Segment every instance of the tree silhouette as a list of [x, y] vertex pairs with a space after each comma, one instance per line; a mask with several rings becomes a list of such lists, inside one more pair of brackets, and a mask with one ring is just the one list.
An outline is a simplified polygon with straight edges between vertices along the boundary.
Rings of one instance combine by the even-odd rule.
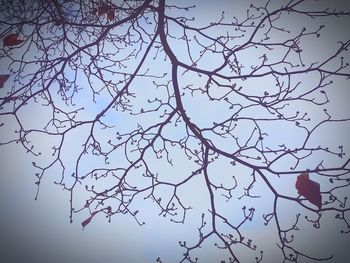
[[[264, 262], [264, 251], [256, 245], [261, 238], [248, 231], [250, 224], [261, 222], [274, 233], [284, 263], [331, 259], [333, 255], [320, 256], [301, 246], [302, 234], [320, 228], [327, 222], [340, 227], [343, 235], [350, 232], [348, 196], [350, 182], [349, 145], [346, 141], [350, 122], [346, 98], [348, 93], [350, 37], [342, 32], [341, 25], [345, 25], [350, 13], [339, 5], [335, 8], [325, 1], [257, 1], [249, 3], [224, 1], [209, 12], [199, 8], [210, 4], [199, 0], [196, 6], [184, 1], [147, 0], [143, 1], [14, 0], [0, 2], [1, 24], [0, 128], [3, 132], [0, 145], [20, 143], [33, 161], [38, 194], [43, 180], [51, 180], [70, 195], [70, 222], [78, 214], [84, 214], [83, 228], [94, 222], [94, 217], [105, 216], [109, 221], [121, 214], [132, 217], [140, 226], [148, 222], [143, 205], [149, 202], [156, 205], [153, 211], [177, 224], [186, 224], [189, 216], [197, 218], [196, 237], [192, 240], [178, 242], [184, 253], [178, 257], [177, 262], [201, 262], [202, 258], [196, 256], [197, 251], [209, 244], [219, 251], [217, 262], [244, 262], [245, 253], [252, 257], [249, 262]], [[156, 262], [168, 262], [159, 257]]]

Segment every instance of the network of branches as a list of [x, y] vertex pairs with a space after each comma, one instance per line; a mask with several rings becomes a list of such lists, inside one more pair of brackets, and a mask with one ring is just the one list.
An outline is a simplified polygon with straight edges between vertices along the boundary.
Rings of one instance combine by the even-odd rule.
[[[340, 226], [342, 234], [350, 233], [348, 195], [350, 182], [349, 145], [342, 134], [349, 128], [350, 115], [342, 108], [341, 99], [348, 95], [350, 36], [338, 34], [340, 25], [349, 18], [350, 13], [339, 8], [330, 8], [328, 2], [296, 0], [282, 1], [223, 1], [208, 9], [209, 1], [192, 1], [148, 0], [94, 0], [90, 1], [68, 0], [0, 0], [1, 45], [0, 108], [0, 145], [19, 144], [25, 149], [26, 158], [32, 158], [38, 197], [43, 180], [51, 180], [70, 195], [70, 222], [79, 214], [85, 214], [84, 228], [97, 217], [104, 216], [108, 222], [116, 216], [130, 216], [139, 225], [147, 224], [147, 218], [143, 213], [143, 204], [150, 203], [156, 206], [154, 212], [176, 224], [185, 224], [190, 216], [197, 218], [196, 235], [192, 240], [178, 242], [184, 254], [179, 255], [178, 262], [202, 262], [195, 255], [205, 244], [211, 244], [218, 252], [218, 262], [242, 262], [240, 251], [250, 251], [253, 261], [264, 262], [264, 254], [253, 234], [249, 235], [249, 225], [260, 220], [276, 235], [276, 243], [283, 262], [300, 262], [305, 259], [322, 260], [333, 256], [319, 257], [298, 246], [298, 233], [311, 229], [320, 229], [326, 219]], [[201, 197], [201, 209], [191, 202], [194, 194]], [[286, 208], [292, 220], [285, 220]], [[159, 257], [156, 262], [167, 261]]]

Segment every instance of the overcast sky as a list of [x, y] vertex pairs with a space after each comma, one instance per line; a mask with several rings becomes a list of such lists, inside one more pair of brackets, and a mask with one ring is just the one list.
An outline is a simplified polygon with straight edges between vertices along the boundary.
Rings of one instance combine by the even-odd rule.
[[[133, 209], [139, 209], [139, 220], [146, 223], [142, 227], [129, 215], [115, 215], [110, 223], [104, 216], [98, 215], [83, 231], [80, 223], [90, 215], [86, 211], [73, 216], [73, 223], [69, 224], [69, 193], [53, 183], [60, 176], [58, 167], [53, 167], [42, 182], [38, 200], [34, 201], [36, 190], [34, 171], [32, 164], [33, 158], [18, 144], [0, 146], [0, 165], [1, 169], [0, 184], [0, 252], [4, 262], [12, 263], [23, 262], [82, 262], [86, 263], [101, 262], [127, 263], [132, 262], [155, 262], [158, 256], [170, 263], [179, 261], [183, 252], [178, 242], [182, 241], [193, 242], [197, 241], [202, 212], [208, 214], [208, 194], [200, 178], [192, 180], [186, 187], [181, 188], [181, 194], [187, 205], [194, 208], [188, 211], [186, 224], [178, 224], [171, 222], [169, 217], [159, 216], [159, 208], [149, 200], [136, 200]], [[264, 251], [264, 262], [282, 262], [283, 258], [277, 244], [275, 224], [263, 225], [262, 215], [271, 212], [273, 196], [258, 177], [253, 193], [262, 197], [257, 199], [246, 198], [238, 199], [251, 181], [248, 171], [242, 167], [234, 169], [222, 160], [218, 160], [210, 171], [218, 182], [231, 183], [233, 174], [239, 183], [234, 196], [228, 203], [218, 197], [217, 205], [222, 213], [235, 222], [242, 219], [242, 206], [256, 207], [255, 219], [244, 227], [248, 237], [258, 246], [257, 253], [253, 254], [243, 248], [237, 248], [237, 254], [242, 262], [252, 262], [260, 249]], [[338, 234], [344, 227], [333, 220], [335, 214], [331, 213], [323, 219], [321, 229], [315, 229], [304, 223], [300, 224], [306, 228], [296, 234], [299, 248], [303, 248], [308, 253], [326, 257], [333, 253], [335, 258], [329, 262], [346, 263], [350, 255], [348, 247], [350, 236]], [[322, 19], [315, 21], [297, 16], [280, 18], [294, 31], [305, 26], [311, 27], [324, 23], [326, 25], [321, 35], [321, 40], [305, 42], [306, 62], [319, 59], [333, 53], [337, 46], [337, 41], [349, 39], [348, 27], [350, 19]], [[196, 17], [198, 26], [206, 24], [219, 18], [223, 9], [227, 17], [244, 17], [246, 8], [249, 4], [244, 1], [225, 1], [178, 1], [189, 5], [193, 3], [198, 6], [187, 14]], [[227, 109], [220, 104], [207, 104], [206, 100], [200, 96], [185, 96], [184, 103], [189, 115], [202, 129], [218, 119], [222, 118], [228, 114]], [[350, 142], [348, 138], [350, 122], [339, 125], [324, 125], [309, 144], [318, 145], [329, 145], [335, 148], [343, 144], [347, 159], [350, 152]], [[179, 180], [195, 167], [192, 161], [188, 160], [185, 155], [174, 148], [173, 157], [175, 165], [170, 167], [165, 160], [155, 160], [150, 164], [151, 168], [158, 171], [159, 177], [165, 180]], [[335, 82], [328, 94], [330, 98], [329, 112], [335, 115], [348, 117], [350, 110], [348, 99], [350, 97], [349, 82], [339, 77]], [[300, 144], [300, 137], [306, 135], [286, 126], [269, 124], [265, 127], [269, 134], [266, 138], [266, 144], [274, 145], [285, 144], [293, 148]], [[81, 150], [80, 145], [86, 131], [81, 129], [66, 139], [64, 156], [67, 166], [67, 173], [74, 170], [74, 165], [69, 160], [73, 160]], [[121, 131], [130, 129], [140, 122], [145, 124], [151, 123], [158, 114], [136, 117], [130, 121], [123, 113], [109, 114], [105, 121], [119, 125]], [[141, 91], [140, 87], [150, 85], [152, 80], [136, 79], [130, 90], [136, 92], [135, 104], [137, 108], [145, 101], [153, 96], [165, 96], [164, 90]], [[29, 104], [21, 115], [24, 122], [31, 126], [40, 125], [50, 112], [45, 112], [45, 107]], [[225, 259], [227, 255], [213, 245], [217, 240], [210, 240], [202, 249], [194, 253], [200, 258], [200, 262], [210, 263]], [[99, 98], [95, 104], [82, 92], [75, 103], [88, 106], [86, 111], [79, 117], [88, 118], [101, 109], [108, 101], [108, 96]], [[315, 217], [298, 206], [280, 203], [281, 220], [287, 225], [293, 220], [298, 212]], [[296, 197], [295, 178], [277, 177], [270, 176], [271, 182], [279, 185], [279, 191]], [[13, 132], [16, 126], [11, 119], [1, 116], [0, 122], [6, 123], [0, 130], [0, 140], [5, 141], [14, 136]], [[150, 58], [146, 65], [150, 70], [160, 75], [169, 70], [169, 63], [160, 57], [155, 62]], [[295, 104], [290, 110], [298, 109], [307, 112], [316, 120], [324, 117], [323, 107], [313, 108]], [[185, 74], [180, 79], [180, 83], [183, 88], [189, 84], [202, 85], [204, 81], [195, 74]], [[32, 137], [38, 147], [48, 152], [53, 141], [43, 136]], [[245, 82], [244, 87], [254, 91], [257, 86], [271, 86], [268, 79]], [[252, 52], [242, 53], [239, 58], [242, 64], [255, 63], [257, 54]], [[185, 47], [169, 40], [172, 47], [179, 58], [186, 60]], [[103, 165], [100, 159], [85, 159], [81, 169]], [[230, 151], [233, 144], [222, 141], [217, 137], [210, 135], [215, 144]], [[198, 66], [215, 67], [218, 62], [208, 55]], [[183, 132], [170, 127], [165, 133], [170, 137], [175, 138], [183, 136]], [[293, 163], [286, 159], [276, 165], [276, 169], [282, 170]], [[320, 8], [330, 3], [321, 1], [304, 8]], [[331, 166], [339, 166], [340, 160], [330, 158], [324, 161]], [[243, 138], [251, 127], [241, 125], [238, 130]], [[305, 76], [305, 87], [316, 80], [311, 76]], [[39, 162], [50, 160], [50, 155], [45, 155], [34, 159]], [[350, 8], [346, 1], [335, 1], [342, 8]], [[7, 66], [5, 60], [0, 58], [1, 74]], [[281, 1], [271, 0], [271, 6], [279, 6]], [[77, 199], [83, 202], [85, 195], [80, 196], [78, 191]], [[168, 194], [167, 189], [159, 192], [160, 196]], [[110, 135], [101, 133], [101, 138], [108, 139]], [[277, 51], [271, 55], [272, 59], [279, 56]], [[179, 34], [173, 24], [173, 35]], [[113, 159], [111, 161], [123, 163], [123, 160]], [[257, 117], [264, 113], [252, 112]], [[320, 161], [316, 158], [309, 161], [316, 163]], [[102, 183], [101, 187], [108, 185], [108, 181]], [[270, 37], [278, 39], [278, 33]], [[82, 87], [86, 80], [80, 79]], [[344, 59], [349, 61], [349, 55]], [[300, 262], [312, 262], [306, 260]]]

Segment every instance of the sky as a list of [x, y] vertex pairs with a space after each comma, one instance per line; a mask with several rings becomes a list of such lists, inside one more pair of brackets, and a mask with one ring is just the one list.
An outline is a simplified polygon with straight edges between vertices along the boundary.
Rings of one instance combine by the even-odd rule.
[[[86, 209], [74, 215], [72, 224], [69, 218], [69, 192], [55, 182], [61, 181], [62, 167], [56, 164], [48, 170], [41, 182], [38, 199], [34, 200], [37, 192], [34, 162], [40, 166], [48, 163], [54, 159], [52, 146], [57, 145], [59, 138], [34, 132], [29, 138], [36, 151], [42, 151], [41, 156], [31, 156], [19, 143], [0, 145], [1, 168], [0, 185], [0, 253], [4, 262], [12, 263], [23, 262], [113, 262], [117, 263], [138, 262], [155, 262], [159, 256], [164, 262], [179, 262], [184, 251], [179, 245], [179, 241], [193, 244], [197, 241], [202, 215], [210, 222], [208, 209], [209, 198], [203, 177], [198, 175], [177, 190], [185, 206], [192, 206], [187, 212], [184, 224], [173, 223], [170, 216], [163, 217], [159, 208], [145, 193], [137, 196], [130, 206], [131, 211], [138, 211], [138, 222], [129, 214], [117, 214], [111, 218], [111, 222], [102, 214], [96, 215], [88, 226], [83, 229], [81, 223], [90, 216]], [[243, 218], [243, 206], [256, 208], [254, 220], [243, 225], [246, 238], [251, 238], [258, 249], [253, 252], [242, 246], [234, 247], [241, 262], [254, 262], [254, 258], [264, 251], [263, 262], [282, 262], [283, 258], [277, 244], [276, 226], [273, 222], [265, 226], [262, 216], [272, 211], [273, 195], [258, 175], [252, 193], [260, 198], [240, 198], [253, 179], [249, 169], [241, 165], [232, 166], [226, 158], [219, 158], [208, 167], [212, 182], [230, 187], [237, 183], [230, 201], [216, 191], [216, 208], [234, 224], [238, 224]], [[284, 228], [290, 226], [298, 213], [302, 215], [300, 221], [301, 231], [295, 231], [296, 246], [306, 252], [324, 257], [334, 254], [334, 258], [328, 262], [346, 263], [350, 255], [348, 247], [350, 236], [339, 233], [345, 227], [334, 219], [335, 213], [331, 212], [324, 215], [319, 229], [314, 229], [304, 216], [316, 219], [316, 215], [289, 201], [279, 201], [279, 217]], [[319, 39], [310, 36], [302, 40], [303, 56], [306, 67], [310, 61], [321, 61], [334, 52], [339, 45], [337, 41], [350, 39], [347, 28], [349, 18], [306, 18], [300, 15], [280, 17], [282, 23], [295, 33], [304, 26], [312, 30], [325, 23]], [[129, 97], [133, 113], [151, 109], [152, 105], [146, 102], [155, 98], [166, 100], [168, 92], [172, 87], [170, 81], [171, 64], [153, 48], [140, 71], [157, 77], [137, 77], [129, 89], [136, 97]], [[349, 157], [350, 143], [348, 136], [350, 125], [349, 121], [341, 123], [328, 123], [320, 126], [308, 142], [307, 146], [329, 146], [331, 151], [337, 151], [339, 145], [343, 145], [345, 155], [342, 160], [326, 153], [313, 155], [297, 164], [298, 169], [314, 168], [322, 159], [325, 166], [338, 167]], [[107, 124], [116, 126], [111, 129], [95, 128], [95, 134], [103, 147], [108, 147], [108, 139], [115, 143], [117, 135], [129, 132], [139, 125], [145, 127], [160, 119], [165, 110], [172, 109], [169, 105], [163, 105], [160, 110], [140, 115], [130, 115], [128, 111], [110, 110], [102, 119]], [[177, 3], [196, 7], [184, 14], [197, 19], [190, 24], [200, 27], [220, 18], [222, 10], [228, 22], [235, 15], [239, 20], [244, 19], [249, 3], [245, 1], [222, 1], [217, 2], [209, 1], [166, 1], [169, 5]], [[212, 123], [230, 117], [237, 108], [230, 109], [223, 101], [209, 101], [205, 95], [184, 89], [183, 103], [190, 118], [201, 128], [211, 127]], [[81, 69], [76, 82], [81, 89], [73, 98], [74, 106], [66, 107], [62, 101], [57, 82], [50, 88], [57, 107], [74, 109], [85, 108], [77, 114], [77, 119], [88, 120], [111, 102], [110, 90], [103, 89], [93, 104], [91, 86]], [[149, 170], [157, 174], [160, 181], [169, 182], [180, 182], [199, 166], [178, 147], [168, 147], [173, 166], [169, 164], [165, 157], [158, 159], [151, 153], [145, 155]], [[299, 147], [305, 136], [305, 130], [286, 123], [287, 122], [261, 122], [260, 126], [267, 134], [264, 139], [265, 146], [272, 147], [283, 144], [290, 148]], [[65, 139], [61, 156], [65, 167], [64, 182], [69, 186], [74, 182], [69, 175], [76, 171], [75, 161], [81, 152], [91, 126], [87, 125], [71, 130]], [[330, 102], [326, 105], [328, 113], [339, 118], [348, 118], [350, 110], [348, 82], [345, 78], [335, 77], [332, 84], [325, 87]], [[42, 129], [53, 114], [51, 109], [42, 104], [43, 100], [38, 103], [29, 103], [19, 111], [18, 116], [26, 128]], [[95, 168], [124, 167], [127, 163], [122, 150], [110, 155], [106, 165], [104, 158], [91, 154], [84, 156], [79, 164], [80, 176]], [[312, 121], [304, 123], [310, 127], [326, 117], [323, 106], [312, 106], [306, 102], [292, 102], [285, 108], [285, 114], [293, 114], [296, 110], [309, 115]], [[219, 240], [209, 239], [202, 248], [194, 251], [193, 256], [198, 256], [200, 263], [227, 261], [227, 252], [216, 248], [214, 244]], [[264, 91], [275, 92], [274, 79], [267, 77], [243, 81], [237, 80], [234, 85], [242, 86], [245, 93], [261, 95]], [[14, 117], [4, 114], [6, 107], [0, 110], [0, 142], [6, 142], [16, 137], [14, 130], [19, 129]], [[295, 176], [278, 176], [266, 173], [267, 178], [281, 193], [296, 197]], [[257, 63], [262, 51], [253, 47], [238, 53], [236, 58], [248, 69]], [[203, 87], [207, 79], [194, 73], [182, 72], [179, 81], [181, 87]], [[219, 148], [230, 152], [237, 149], [236, 140], [228, 137], [224, 139], [208, 131], [205, 135]], [[141, 55], [134, 60], [125, 60], [124, 65], [113, 65], [107, 59], [95, 63], [119, 72], [131, 72], [136, 67], [135, 60], [140, 61]], [[291, 84], [302, 82], [296, 92], [304, 92], [317, 85], [318, 75], [308, 74], [291, 80]], [[184, 42], [169, 37], [169, 45], [180, 60], [191, 64]], [[206, 52], [196, 66], [214, 70], [222, 62], [222, 58]], [[96, 188], [102, 191], [114, 185], [117, 178], [109, 176], [97, 181], [88, 177], [82, 181], [89, 187], [94, 184]], [[241, 145], [248, 139], [253, 126], [251, 122], [241, 120], [235, 129]], [[177, 126], [173, 123], [165, 128], [162, 134], [169, 139], [180, 139], [186, 134], [182, 123]], [[83, 184], [76, 187], [74, 203], [77, 207], [82, 207], [88, 195]], [[142, 177], [142, 172], [134, 170], [129, 178], [129, 183], [141, 187], [149, 184], [149, 180]], [[282, 158], [272, 166], [275, 171], [284, 171], [296, 164], [295, 159]], [[118, 44], [112, 45], [107, 43], [103, 50], [122, 57], [130, 51]], [[268, 112], [259, 111], [259, 107], [245, 108], [239, 116], [268, 117]], [[164, 185], [155, 189], [155, 196], [168, 200], [173, 188]], [[0, 60], [0, 75], [9, 71], [9, 60], [2, 48]], [[303, 8], [321, 9], [330, 4], [325, 1], [310, 1]], [[322, 192], [330, 187], [328, 180], [312, 173], [311, 179], [319, 180]], [[193, 45], [191, 53], [196, 61], [200, 53], [200, 47], [194, 43], [193, 35], [189, 35]], [[115, 82], [123, 79], [124, 74], [105, 73], [105, 78]], [[272, 40], [281, 41], [289, 35], [277, 31], [270, 34]], [[332, 8], [350, 10], [348, 2], [338, 0]], [[183, 34], [174, 23], [169, 23], [169, 32], [174, 36]], [[283, 52], [277, 49], [268, 53], [269, 59], [278, 60]], [[224, 90], [214, 85], [210, 93], [214, 98], [221, 96]], [[226, 27], [207, 31], [214, 35], [225, 35]], [[91, 77], [93, 89], [100, 90], [101, 82]], [[282, 1], [272, 0], [269, 5], [270, 10], [280, 6]], [[66, 70], [67, 80], [74, 80], [75, 70]], [[131, 159], [138, 158], [130, 143], [128, 155]], [[228, 98], [238, 104], [247, 103], [233, 95]], [[28, 59], [40, 54], [33, 49], [26, 53]], [[168, 15], [179, 15], [182, 11], [167, 9]], [[244, 38], [236, 38], [229, 45], [241, 44]], [[197, 140], [188, 141], [193, 149], [198, 149]], [[222, 223], [219, 230], [224, 233], [231, 232]], [[147, 27], [145, 20], [140, 22], [146, 30], [152, 32], [152, 26]], [[337, 66], [338, 60], [325, 65], [331, 69]], [[18, 50], [9, 54], [13, 57], [21, 56]], [[11, 87], [0, 90], [1, 98]], [[344, 62], [349, 62], [349, 53], [344, 53]], [[348, 195], [346, 189], [339, 192], [340, 197]], [[157, 141], [154, 149], [161, 149], [161, 142]], [[126, 32], [123, 28], [113, 32], [119, 34]], [[36, 67], [27, 67], [24, 75]], [[169, 104], [174, 107], [175, 102], [172, 97]], [[180, 211], [174, 219], [182, 219]], [[24, 29], [24, 34], [31, 31], [29, 27]], [[209, 223], [203, 231], [210, 231]], [[313, 262], [302, 258], [299, 262]], [[1, 32], [6, 29], [2, 23]], [[246, 152], [254, 156], [256, 152]], [[85, 55], [84, 62], [89, 60]], [[229, 83], [222, 81], [223, 86]]]

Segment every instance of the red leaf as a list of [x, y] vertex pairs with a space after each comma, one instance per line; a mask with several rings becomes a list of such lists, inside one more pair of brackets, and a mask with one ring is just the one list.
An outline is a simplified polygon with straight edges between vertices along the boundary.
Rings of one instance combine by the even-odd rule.
[[103, 8], [101, 6], [98, 10], [98, 16], [100, 16], [104, 14], [105, 12]]
[[114, 20], [115, 16], [114, 9], [113, 11], [112, 9], [108, 11], [107, 16], [108, 20], [110, 21]]
[[322, 197], [320, 191], [320, 185], [316, 182], [313, 181], [309, 179], [309, 177], [308, 173], [301, 173], [297, 178], [296, 185], [295, 183], [296, 189], [297, 189], [299, 194], [303, 196], [309, 201], [320, 209], [321, 209], [322, 201]]
[[100, 7], [93, 9], [93, 11], [97, 16], [101, 16], [105, 14], [107, 15], [107, 19], [110, 21], [114, 19], [115, 17], [115, 15], [114, 10], [112, 6], [107, 4], [102, 4]]
[[98, 9], [98, 15], [100, 16], [107, 13], [111, 8], [108, 4], [105, 4], [101, 5]]
[[25, 40], [18, 39], [18, 35], [16, 34], [11, 34], [7, 36], [4, 39], [4, 46], [15, 46], [20, 44], [24, 42]]
[[17, 35], [15, 34], [11, 34], [7, 36], [4, 38], [4, 45], [11, 45], [12, 42], [17, 40]]
[[83, 228], [90, 223], [92, 219], [95, 215], [97, 212], [98, 211], [96, 211], [92, 213], [90, 217], [83, 221], [81, 224]]
[[54, 18], [54, 24], [55, 26], [59, 26], [63, 24], [63, 20], [59, 18]]
[[92, 13], [96, 15], [97, 17], [98, 15], [98, 8], [93, 8]]
[[4, 85], [7, 80], [10, 76], [11, 75], [0, 75], [0, 88], [3, 88]]

